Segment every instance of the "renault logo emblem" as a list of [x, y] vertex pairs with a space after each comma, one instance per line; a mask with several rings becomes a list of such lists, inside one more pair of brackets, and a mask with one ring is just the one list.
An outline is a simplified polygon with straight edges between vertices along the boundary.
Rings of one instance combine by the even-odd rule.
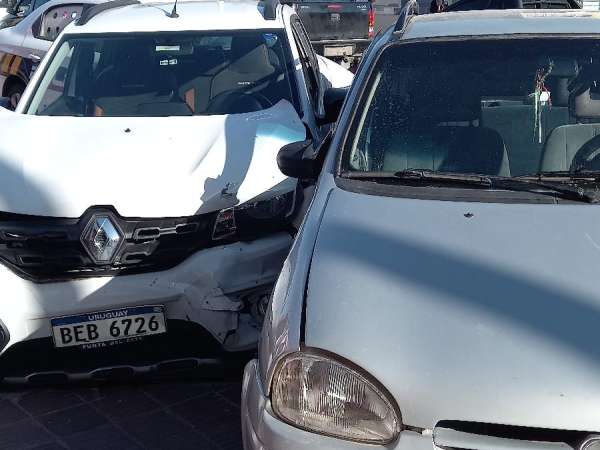
[[91, 258], [98, 264], [108, 264], [112, 262], [124, 239], [123, 234], [118, 227], [116, 220], [109, 213], [99, 213], [93, 215], [86, 226], [81, 236], [81, 241]]

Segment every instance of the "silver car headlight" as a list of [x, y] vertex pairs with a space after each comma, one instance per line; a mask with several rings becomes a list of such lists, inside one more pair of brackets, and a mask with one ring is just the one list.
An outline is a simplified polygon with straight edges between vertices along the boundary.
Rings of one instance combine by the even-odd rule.
[[271, 401], [273, 410], [280, 419], [289, 424], [308, 431], [343, 439], [373, 444], [387, 444], [396, 439], [402, 428], [400, 414], [395, 402], [383, 387], [379, 387], [377, 382], [350, 363], [343, 362], [338, 358], [323, 352], [304, 351], [285, 356], [275, 371], [271, 388]]

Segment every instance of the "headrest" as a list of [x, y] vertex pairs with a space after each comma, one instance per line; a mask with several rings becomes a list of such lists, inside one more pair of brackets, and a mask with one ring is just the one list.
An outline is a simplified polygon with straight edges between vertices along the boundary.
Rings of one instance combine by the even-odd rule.
[[569, 89], [572, 96], [577, 96], [588, 90], [593, 84], [600, 79], [600, 64], [593, 62], [593, 63], [584, 65], [580, 68], [576, 77], [569, 81]]
[[549, 77], [548, 82], [548, 87], [551, 93], [551, 100], [553, 106], [564, 107], [569, 107], [570, 92], [568, 86], [569, 79], [565, 77], [555, 77], [553, 78]]
[[470, 122], [476, 120], [480, 117], [481, 109], [481, 96], [476, 90], [448, 89], [438, 89], [433, 92], [420, 92], [412, 98], [410, 116], [415, 125], [418, 123], [429, 123], [430, 126], [445, 122]]
[[548, 77], [567, 78], [571, 78], [576, 76], [578, 72], [578, 66], [577, 61], [568, 59], [557, 59], [553, 60], [554, 65], [551, 72]]
[[579, 95], [574, 98], [574, 115], [578, 118], [584, 118], [593, 119], [600, 118], [600, 95], [598, 94], [592, 93], [590, 87], [588, 89]]

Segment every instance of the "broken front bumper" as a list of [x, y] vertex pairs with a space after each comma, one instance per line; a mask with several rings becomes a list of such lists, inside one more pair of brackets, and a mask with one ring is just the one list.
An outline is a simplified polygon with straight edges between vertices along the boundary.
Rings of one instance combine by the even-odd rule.
[[253, 360], [247, 364], [244, 374], [242, 391], [241, 414], [243, 441], [245, 450], [344, 450], [373, 450], [379, 448], [402, 450], [430, 450], [434, 448], [432, 437], [409, 431], [403, 431], [395, 442], [385, 447], [342, 440], [304, 431], [289, 425], [278, 419], [272, 411], [269, 398], [265, 394], [258, 372], [258, 360]]
[[[0, 325], [8, 339], [0, 355], [0, 375], [5, 381], [58, 380], [65, 378], [85, 378], [118, 373], [150, 371], [172, 363], [176, 366], [184, 360], [189, 364], [210, 364], [220, 355], [254, 349], [258, 338], [258, 325], [249, 312], [249, 303], [261, 296], [267, 295], [288, 252], [292, 239], [288, 233], [281, 233], [251, 242], [239, 242], [198, 251], [177, 266], [165, 271], [124, 276], [89, 278], [53, 283], [37, 283], [21, 278], [4, 266], [0, 266], [0, 282], [3, 300], [0, 305]], [[142, 305], [164, 305], [168, 330], [166, 334], [146, 337], [139, 342], [123, 344], [111, 349], [53, 348], [50, 318]], [[165, 361], [168, 357], [177, 361]]]

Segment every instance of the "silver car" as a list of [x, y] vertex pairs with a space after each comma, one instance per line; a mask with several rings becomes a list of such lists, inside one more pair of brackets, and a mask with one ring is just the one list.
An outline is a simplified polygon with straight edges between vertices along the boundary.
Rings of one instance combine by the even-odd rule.
[[284, 173], [316, 182], [316, 195], [279, 278], [267, 312], [258, 358], [247, 365], [243, 381], [242, 418], [244, 445], [247, 450], [499, 449], [596, 450], [600, 449], [600, 204], [600, 14], [545, 9], [524, 11], [478, 11], [416, 16], [405, 10], [397, 25], [375, 40], [357, 74], [330, 142], [315, 149], [309, 141], [287, 145], [277, 157]]
[[103, 0], [16, 0], [9, 4], [8, 14], [0, 17], [0, 97], [9, 98], [9, 106], [14, 110], [33, 73], [57, 36], [68, 23], [80, 16], [84, 9]]

